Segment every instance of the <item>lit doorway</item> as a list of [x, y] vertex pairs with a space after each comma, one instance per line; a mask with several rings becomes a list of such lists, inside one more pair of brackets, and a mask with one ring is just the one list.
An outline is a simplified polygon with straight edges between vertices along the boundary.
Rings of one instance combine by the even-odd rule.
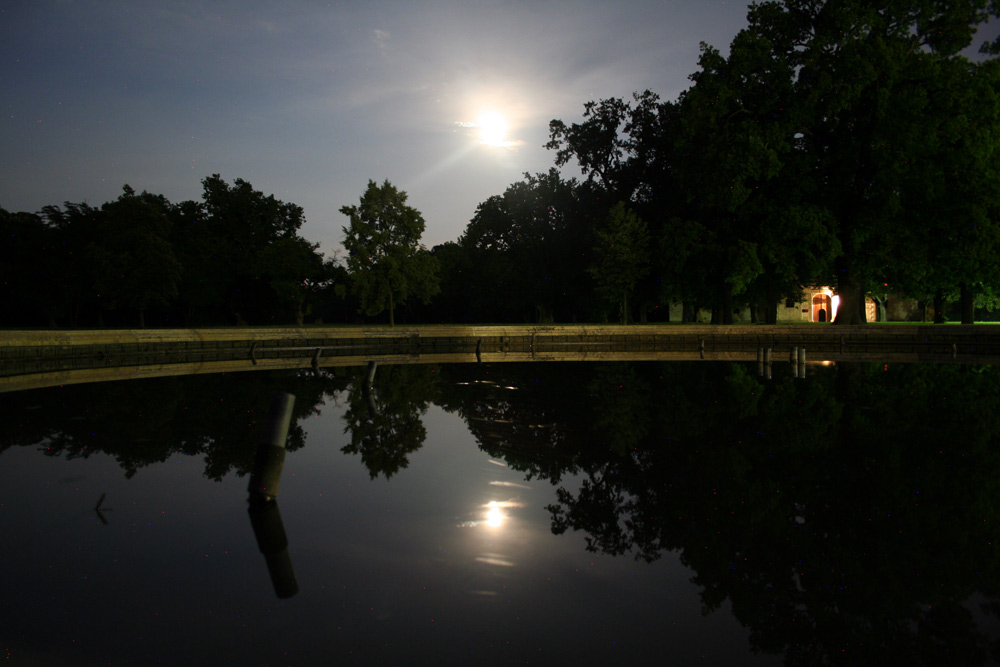
[[816, 322], [830, 322], [833, 316], [832, 309], [832, 305], [831, 296], [824, 294], [818, 294], [813, 297], [812, 304], [811, 321]]

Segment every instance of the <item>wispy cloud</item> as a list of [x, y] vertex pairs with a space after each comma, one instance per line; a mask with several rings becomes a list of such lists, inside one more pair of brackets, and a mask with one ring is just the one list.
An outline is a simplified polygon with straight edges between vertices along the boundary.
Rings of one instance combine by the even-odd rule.
[[372, 38], [376, 45], [381, 50], [385, 50], [390, 40], [390, 33], [387, 31], [379, 29], [372, 30]]

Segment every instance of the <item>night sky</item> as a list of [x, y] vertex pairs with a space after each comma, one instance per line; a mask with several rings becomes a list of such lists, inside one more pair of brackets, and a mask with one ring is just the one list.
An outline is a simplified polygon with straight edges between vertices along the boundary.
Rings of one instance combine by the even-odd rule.
[[[530, 172], [547, 171], [554, 163], [554, 153], [544, 149], [550, 119], [581, 120], [584, 101], [625, 96], [648, 88], [671, 100], [688, 87], [702, 40], [726, 52], [732, 38], [746, 23], [746, 4], [716, 0], [526, 0], [409, 2], [115, 1], [32, 0], [0, 2], [0, 79], [3, 113], [0, 122], [0, 206], [10, 211], [31, 211], [67, 201], [99, 205], [119, 196], [123, 184], [164, 195], [173, 202], [200, 198], [202, 178], [217, 172], [227, 181], [243, 177], [259, 190], [303, 207], [307, 221], [300, 233], [329, 253], [338, 249], [346, 220], [338, 208], [357, 202], [369, 179], [388, 180], [409, 193], [409, 203], [422, 212], [428, 225], [422, 241], [429, 247], [459, 237], [480, 203]], [[503, 117], [507, 129], [484, 127], [491, 117]]]

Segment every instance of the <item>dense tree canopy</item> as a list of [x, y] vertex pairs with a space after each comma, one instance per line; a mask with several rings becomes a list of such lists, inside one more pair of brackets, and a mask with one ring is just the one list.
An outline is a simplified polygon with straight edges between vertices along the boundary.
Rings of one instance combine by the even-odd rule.
[[[792, 164], [801, 164], [806, 179], [815, 179], [810, 203], [831, 215], [840, 247], [834, 260], [841, 307], [836, 320], [841, 324], [863, 321], [864, 296], [875, 285], [885, 282], [885, 267], [904, 261], [895, 251], [896, 240], [907, 233], [914, 218], [902, 207], [901, 196], [908, 182], [914, 179], [922, 160], [934, 159], [940, 151], [929, 153], [926, 141], [947, 132], [951, 114], [934, 112], [949, 106], [952, 113], [964, 114], [962, 97], [948, 84], [957, 80], [954, 64], [965, 61], [958, 53], [970, 44], [978, 24], [997, 12], [997, 5], [986, 0], [952, 3], [917, 0], [875, 4], [856, 0], [817, 3], [800, 0], [762, 2], [751, 6], [748, 27], [733, 44], [756, 43], [754, 75], [778, 83], [774, 97], [782, 108], [769, 119], [761, 118], [761, 128], [776, 128], [775, 136], [794, 139]], [[729, 62], [742, 58], [745, 52], [734, 49]]]
[[10, 306], [0, 313], [0, 324], [8, 326], [145, 326], [148, 322], [160, 326], [185, 326], [195, 324], [302, 322], [307, 314], [341, 313], [335, 278], [339, 267], [321, 255], [317, 246], [297, 234], [303, 221], [302, 208], [263, 194], [239, 178], [230, 186], [217, 174], [203, 180], [204, 200], [173, 204], [164, 197], [146, 192], [138, 194], [126, 184], [120, 197], [97, 208], [83, 202], [44, 207], [40, 214], [9, 213], [0, 209], [0, 228], [6, 240], [0, 248], [1, 295]]
[[581, 202], [575, 180], [566, 181], [553, 169], [546, 173], [525, 174], [523, 180], [513, 184], [501, 195], [496, 195], [481, 203], [458, 243], [459, 250], [468, 258], [464, 281], [464, 309], [480, 321], [542, 321], [556, 319], [569, 319], [583, 307], [590, 283], [585, 274], [590, 233], [586, 202]]
[[622, 202], [618, 202], [611, 210], [604, 225], [596, 230], [595, 260], [590, 267], [590, 271], [598, 285], [598, 289], [610, 302], [619, 304], [622, 325], [627, 324], [629, 315], [629, 300], [640, 280], [646, 276], [649, 270], [650, 244], [647, 224]]

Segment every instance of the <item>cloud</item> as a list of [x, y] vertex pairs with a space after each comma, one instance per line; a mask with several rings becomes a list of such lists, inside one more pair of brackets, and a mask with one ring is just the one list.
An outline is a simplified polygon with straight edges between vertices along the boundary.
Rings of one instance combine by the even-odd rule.
[[376, 45], [380, 50], [384, 50], [387, 46], [390, 38], [390, 33], [384, 30], [378, 29], [373, 29], [372, 36]]

